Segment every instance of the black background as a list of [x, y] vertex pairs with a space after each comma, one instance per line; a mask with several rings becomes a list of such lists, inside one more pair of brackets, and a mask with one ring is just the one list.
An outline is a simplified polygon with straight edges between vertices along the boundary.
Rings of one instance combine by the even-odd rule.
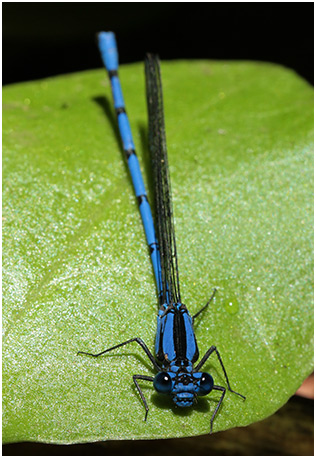
[[3, 3], [3, 84], [35, 79], [59, 74], [100, 67], [101, 61], [95, 43], [95, 32], [102, 30], [113, 30], [117, 36], [121, 63], [142, 61], [146, 52], [157, 52], [162, 59], [237, 59], [275, 62], [292, 68], [311, 83], [313, 82], [313, 3], [302, 3]]
[[[102, 66], [95, 42], [95, 33], [100, 30], [115, 31], [117, 38], [121, 63], [142, 61], [146, 52], [157, 52], [162, 59], [218, 59], [223, 60], [236, 59], [274, 62], [292, 68], [309, 82], [313, 84], [313, 34], [314, 3], [3, 3], [3, 83], [7, 84], [100, 67]], [[175, 440], [176, 453], [168, 441], [121, 442], [105, 445], [91, 444], [66, 447], [41, 444], [15, 444], [4, 446], [4, 455], [127, 455], [155, 454], [193, 455], [197, 452], [201, 455], [286, 455], [290, 453], [301, 455], [311, 455], [308, 451], [312, 449], [312, 402], [295, 397], [276, 414], [265, 421], [254, 425], [217, 434], [203, 448], [201, 438], [181, 439]], [[298, 431], [299, 435], [291, 445], [291, 453], [283, 448]], [[300, 416], [296, 408], [303, 412], [304, 419], [299, 428], [295, 423]], [[294, 449], [307, 443], [308, 449]]]

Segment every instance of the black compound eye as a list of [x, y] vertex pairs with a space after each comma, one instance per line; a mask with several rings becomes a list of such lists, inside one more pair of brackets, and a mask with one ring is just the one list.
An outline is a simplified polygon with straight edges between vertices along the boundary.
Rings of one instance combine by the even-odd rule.
[[214, 383], [212, 376], [210, 374], [206, 373], [203, 372], [201, 376], [199, 387], [198, 395], [202, 395], [200, 396], [206, 395], [213, 389]]
[[171, 392], [172, 388], [172, 381], [170, 375], [166, 372], [159, 372], [155, 377], [153, 383], [155, 390], [160, 393], [164, 394], [168, 394]]

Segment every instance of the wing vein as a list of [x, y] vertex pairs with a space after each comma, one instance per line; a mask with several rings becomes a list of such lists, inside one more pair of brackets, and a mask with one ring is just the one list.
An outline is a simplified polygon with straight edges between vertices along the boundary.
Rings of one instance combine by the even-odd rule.
[[174, 226], [172, 201], [167, 152], [164, 117], [162, 86], [161, 81], [159, 60], [157, 56], [148, 54], [145, 61], [146, 86], [149, 127], [149, 145], [153, 171], [154, 183], [156, 212], [155, 219], [161, 262], [162, 291], [160, 293], [160, 302], [169, 304], [181, 302], [178, 267], [176, 244]]

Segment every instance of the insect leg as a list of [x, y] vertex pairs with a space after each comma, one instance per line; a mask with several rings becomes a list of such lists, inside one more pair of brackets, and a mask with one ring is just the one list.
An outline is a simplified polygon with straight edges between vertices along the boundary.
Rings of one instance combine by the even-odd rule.
[[204, 364], [211, 355], [214, 351], [215, 352], [217, 356], [223, 371], [226, 381], [229, 391], [230, 391], [236, 394], [244, 399], [247, 399], [242, 394], [235, 392], [237, 391], [232, 390], [230, 385], [227, 373], [220, 355], [216, 347], [212, 345], [209, 349], [198, 364], [194, 369], [195, 372], [199, 371], [199, 370]]
[[142, 348], [145, 352], [152, 363], [157, 370], [160, 371], [161, 369], [157, 362], [156, 362], [155, 358], [150, 351], [146, 345], [143, 340], [137, 337], [137, 338], [130, 339], [115, 346], [109, 348], [97, 354], [94, 354], [80, 351], [76, 354], [82, 354], [90, 356], [97, 357], [115, 349], [128, 344], [132, 342], [137, 342]]
[[150, 376], [142, 375], [133, 375], [133, 380], [140, 395], [146, 412], [145, 411], [145, 415], [144, 422], [145, 420], [146, 422], [149, 409], [144, 395], [142, 392], [137, 380], [141, 380], [152, 381], [153, 383], [154, 378]]
[[222, 391], [222, 394], [220, 399], [214, 411], [210, 421], [210, 434], [212, 434], [213, 427], [213, 423], [216, 415], [221, 405], [225, 395], [226, 391], [226, 389], [225, 388], [220, 386], [214, 385], [213, 388], [213, 390], [217, 390]]
[[217, 290], [218, 289], [214, 288], [213, 292], [210, 298], [206, 304], [206, 305], [203, 306], [196, 314], [192, 316], [192, 320], [194, 324], [194, 322], [195, 318], [206, 309], [215, 296], [215, 295], [217, 291]]

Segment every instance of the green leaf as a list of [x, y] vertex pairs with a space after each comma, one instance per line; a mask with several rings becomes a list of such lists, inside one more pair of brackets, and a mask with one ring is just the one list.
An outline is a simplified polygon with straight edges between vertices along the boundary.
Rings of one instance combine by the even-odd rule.
[[[102, 69], [7, 87], [4, 91], [3, 131], [4, 273], [4, 334], [3, 347], [4, 417], [3, 432], [5, 441], [34, 441], [69, 443], [115, 439], [182, 437], [206, 433], [220, 392], [201, 398], [195, 408], [188, 410], [174, 409], [169, 400], [155, 393], [151, 383], [141, 383], [150, 408], [147, 424], [143, 421], [144, 408], [132, 381], [132, 374], [153, 375], [153, 370], [140, 346], [132, 344], [97, 359], [77, 355], [78, 350], [96, 352], [139, 335], [153, 351], [157, 301], [153, 273], [139, 213], [118, 137], [107, 76]], [[215, 431], [252, 423], [270, 415], [283, 405], [312, 370], [313, 311], [312, 306], [312, 217], [313, 95], [311, 87], [292, 71], [270, 64], [239, 62], [162, 62], [167, 137], [174, 206], [182, 298], [193, 314], [205, 304], [213, 288], [218, 287], [216, 299], [197, 320], [196, 333], [201, 355], [212, 345], [216, 345], [222, 357], [233, 389], [247, 396], [246, 402], [228, 391], [214, 424]], [[142, 63], [122, 67], [120, 74], [137, 150], [148, 187], [149, 163], [146, 141], [146, 112]], [[216, 384], [226, 385], [217, 359], [213, 356], [203, 368], [213, 374]]]

